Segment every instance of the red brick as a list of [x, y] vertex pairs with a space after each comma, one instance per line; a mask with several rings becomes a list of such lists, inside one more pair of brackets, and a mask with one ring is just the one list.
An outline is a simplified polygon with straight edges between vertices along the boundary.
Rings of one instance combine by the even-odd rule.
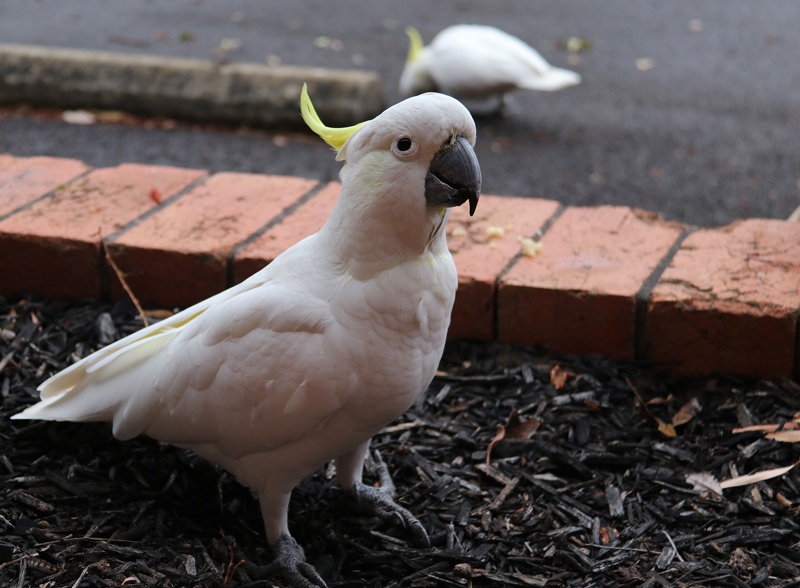
[[[236, 245], [244, 241], [315, 187], [317, 181], [299, 178], [226, 172], [217, 174], [117, 238], [111, 246], [112, 253], [130, 288], [141, 302], [170, 306], [189, 306], [227, 288], [227, 259]], [[124, 290], [115, 275], [112, 281], [112, 298], [124, 296]]]
[[624, 207], [603, 206], [595, 208], [567, 208], [541, 240], [542, 249], [536, 257], [522, 257], [501, 280], [498, 297], [498, 338], [503, 341], [543, 345], [559, 352], [582, 353], [594, 352], [617, 358], [633, 358], [635, 342], [635, 295], [683, 231], [683, 226], [661, 220], [657, 215]]
[[705, 374], [720, 371], [753, 377], [775, 378], [792, 377], [797, 314], [800, 303], [800, 224], [774, 220], [753, 219], [734, 223], [726, 227], [696, 231], [688, 236], [652, 292], [647, 322], [648, 358], [675, 363], [674, 370], [682, 373]]
[[0, 249], [3, 253], [0, 263], [4, 294], [17, 294], [24, 290], [31, 290], [56, 298], [102, 297], [102, 239], [109, 236], [156, 205], [150, 193], [155, 189], [163, 199], [177, 193], [204, 175], [204, 171], [132, 164], [125, 164], [114, 168], [99, 169], [59, 189], [50, 197], [40, 201], [0, 223]]
[[[507, 197], [482, 195], [474, 216], [470, 218], [467, 205], [453, 209], [447, 226], [448, 236], [448, 246], [453, 255], [459, 275], [459, 286], [456, 296], [448, 337], [452, 339], [462, 337], [469, 338], [490, 339], [494, 337], [494, 308], [497, 277], [522, 249], [518, 237], [532, 237], [558, 209], [559, 204], [554, 201], [531, 198]], [[495, 233], [503, 232], [502, 236], [489, 237], [489, 228]]]
[[341, 188], [341, 184], [333, 181], [297, 209], [280, 223], [270, 229], [252, 243], [237, 254], [234, 263], [234, 279], [237, 284], [267, 265], [281, 253], [304, 238], [318, 232], [327, 220], [338, 198]]
[[77, 160], [51, 157], [39, 157], [21, 158], [6, 154], [0, 154], [0, 218], [25, 205], [45, 195], [89, 170], [89, 166]]

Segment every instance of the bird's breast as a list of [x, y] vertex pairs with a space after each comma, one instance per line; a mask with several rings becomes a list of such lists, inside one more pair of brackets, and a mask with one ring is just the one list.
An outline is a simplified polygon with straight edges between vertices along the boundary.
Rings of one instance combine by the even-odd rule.
[[439, 254], [428, 252], [419, 258], [384, 271], [368, 281], [351, 280], [342, 286], [350, 291], [336, 298], [344, 302], [333, 312], [337, 318], [333, 343], [346, 355], [351, 365], [363, 366], [358, 377], [373, 400], [405, 397], [400, 404], [412, 403], [420, 393], [424, 391], [435, 373], [444, 345], [457, 285], [456, 271], [451, 255], [446, 250]]

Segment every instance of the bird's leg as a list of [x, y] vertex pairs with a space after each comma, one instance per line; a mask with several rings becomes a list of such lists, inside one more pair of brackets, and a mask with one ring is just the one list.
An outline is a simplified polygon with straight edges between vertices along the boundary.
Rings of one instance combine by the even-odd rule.
[[411, 512], [394, 502], [395, 488], [387, 467], [377, 450], [373, 458], [377, 466], [381, 484], [381, 488], [376, 488], [366, 485], [361, 481], [363, 465], [369, 446], [369, 440], [367, 442], [336, 460], [337, 478], [342, 488], [352, 493], [355, 498], [359, 508], [366, 513], [376, 516], [386, 521], [397, 523], [406, 528], [410, 529], [417, 542], [424, 546], [429, 546], [429, 539], [426, 531], [420, 522]]
[[306, 562], [303, 549], [288, 532], [288, 506], [291, 492], [283, 492], [276, 488], [267, 487], [259, 490], [259, 500], [267, 534], [267, 538], [273, 549], [274, 559], [270, 564], [263, 566], [257, 565], [250, 561], [239, 552], [238, 556], [244, 561], [244, 570], [252, 577], [259, 580], [280, 575], [294, 588], [327, 588], [326, 584], [312, 565]]
[[497, 104], [491, 112], [492, 116], [497, 117], [503, 117], [506, 109], [506, 94], [504, 93], [499, 95], [498, 94]]
[[513, 114], [517, 111], [516, 103], [513, 97], [508, 93], [503, 93], [498, 96], [498, 102], [493, 112], [493, 116], [502, 117]]

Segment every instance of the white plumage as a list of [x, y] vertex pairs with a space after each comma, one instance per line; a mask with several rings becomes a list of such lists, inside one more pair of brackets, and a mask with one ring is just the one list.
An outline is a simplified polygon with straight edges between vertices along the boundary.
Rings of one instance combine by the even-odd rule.
[[399, 83], [401, 93], [406, 97], [428, 91], [438, 91], [462, 99], [482, 99], [497, 95], [501, 96], [516, 89], [555, 91], [580, 83], [581, 77], [577, 72], [551, 66], [537, 51], [519, 39], [494, 27], [479, 25], [455, 25], [445, 29], [436, 35], [430, 45], [424, 47], [418, 32], [411, 27], [407, 31], [411, 40], [409, 55]]
[[[441, 356], [457, 284], [456, 269], [446, 244], [444, 227], [450, 210], [430, 203], [426, 185], [433, 159], [461, 136], [474, 145], [476, 128], [468, 112], [458, 101], [438, 93], [405, 100], [364, 125], [340, 130], [326, 128], [316, 119], [309, 124], [340, 149], [337, 159], [347, 160], [342, 172], [342, 191], [332, 214], [320, 232], [301, 241], [245, 282], [100, 350], [41, 384], [41, 401], [13, 418], [80, 421], [113, 420], [113, 434], [123, 440], [142, 434], [192, 450], [233, 473], [242, 482], [258, 491], [269, 543], [288, 535], [287, 510], [290, 493], [299, 481], [330, 460], [337, 459], [338, 480], [346, 490], [359, 482], [369, 439], [413, 404], [430, 384]], [[461, 205], [465, 197], [443, 205]]]

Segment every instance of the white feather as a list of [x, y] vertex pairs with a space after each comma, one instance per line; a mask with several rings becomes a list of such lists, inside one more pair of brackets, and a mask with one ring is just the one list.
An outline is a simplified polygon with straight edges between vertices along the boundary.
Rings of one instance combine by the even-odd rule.
[[520, 40], [494, 27], [478, 25], [455, 25], [442, 30], [429, 45], [423, 48], [417, 60], [407, 63], [400, 79], [400, 92], [407, 96], [434, 90], [462, 99], [485, 98], [495, 95], [501, 95], [516, 89], [555, 91], [580, 83], [582, 77], [575, 72], [551, 66], [537, 51]]

